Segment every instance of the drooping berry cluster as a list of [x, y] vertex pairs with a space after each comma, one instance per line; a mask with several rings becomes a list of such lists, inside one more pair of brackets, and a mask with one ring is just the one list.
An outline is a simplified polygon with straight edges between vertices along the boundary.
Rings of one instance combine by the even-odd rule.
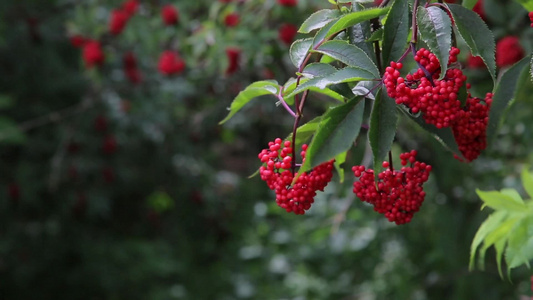
[[[293, 185], [295, 174], [291, 171], [293, 160], [291, 142], [287, 141], [284, 142], [278, 138], [273, 142], [269, 142], [269, 149], [264, 149], [259, 153], [258, 157], [264, 165], [260, 168], [260, 173], [261, 179], [265, 181], [270, 189], [275, 191], [277, 205], [289, 212], [293, 212], [296, 214], [304, 214], [311, 206], [317, 191], [322, 191], [332, 179], [333, 160], [327, 162], [315, 167], [312, 171], [301, 174]], [[301, 153], [302, 159], [305, 160], [305, 154], [308, 146], [303, 144]]]
[[[399, 171], [392, 168], [387, 161], [383, 163], [383, 167], [390, 168], [378, 174], [377, 188], [376, 185], [374, 171], [363, 166], [354, 166], [352, 170], [355, 176], [360, 179], [353, 184], [353, 191], [360, 200], [372, 204], [375, 211], [384, 215], [390, 222], [394, 222], [399, 225], [409, 223], [415, 212], [419, 211], [425, 197], [425, 193], [422, 186], [428, 179], [432, 167], [425, 163], [416, 161], [416, 150], [411, 151], [400, 155], [402, 167]], [[406, 166], [409, 162], [410, 166]]]
[[486, 140], [486, 130], [488, 122], [489, 111], [492, 103], [492, 93], [487, 93], [484, 100], [485, 104], [482, 104], [482, 99], [473, 97], [469, 93], [468, 95], [466, 104], [463, 109], [459, 111], [457, 122], [452, 127], [453, 133], [459, 149], [467, 161], [471, 161], [477, 158], [481, 151], [485, 149], [487, 145]]
[[[434, 125], [438, 128], [450, 127], [456, 118], [456, 114], [460, 109], [461, 104], [458, 98], [458, 93], [466, 78], [459, 69], [451, 68], [447, 70], [446, 75], [442, 80], [438, 80], [440, 73], [440, 64], [435, 55], [422, 47], [416, 54], [414, 58], [421, 67], [413, 74], [409, 74], [404, 78], [400, 76], [400, 69], [404, 66], [401, 63], [391, 62], [390, 67], [386, 67], [386, 72], [384, 78], [384, 82], [387, 88], [387, 92], [390, 97], [395, 98], [397, 104], [403, 104], [410, 108], [413, 113], [421, 112], [426, 122]], [[456, 62], [459, 49], [451, 47], [449, 60], [450, 64]]]
[[[452, 64], [456, 62], [459, 49], [452, 47], [449, 58], [449, 68], [442, 80], [438, 80], [440, 73], [440, 63], [434, 54], [423, 48], [418, 51], [414, 58], [420, 66], [413, 74], [409, 74], [404, 78], [400, 76], [400, 71], [403, 66], [401, 63], [391, 62], [384, 76], [384, 82], [389, 96], [395, 99], [396, 103], [405, 105], [414, 113], [421, 112], [426, 123], [432, 124], [439, 128], [451, 127], [460, 150], [467, 162], [477, 158], [482, 150], [486, 148], [486, 129], [488, 122], [488, 114], [492, 100], [492, 94], [487, 94], [485, 101], [486, 105], [482, 104], [480, 99], [474, 98], [468, 93], [465, 106], [461, 107], [461, 102], [458, 98], [459, 92], [467, 78], [460, 69], [453, 68]], [[461, 160], [457, 155], [455, 157]]]

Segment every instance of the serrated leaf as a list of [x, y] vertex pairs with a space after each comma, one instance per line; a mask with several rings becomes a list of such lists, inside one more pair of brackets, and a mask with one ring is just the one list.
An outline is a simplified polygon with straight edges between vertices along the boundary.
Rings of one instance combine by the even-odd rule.
[[484, 206], [487, 206], [495, 210], [502, 210], [510, 212], [515, 212], [522, 213], [526, 211], [527, 207], [525, 204], [517, 202], [510, 196], [500, 192], [496, 191], [482, 191], [478, 189], [475, 191], [484, 203]]
[[470, 254], [470, 259], [469, 268], [471, 271], [474, 267], [475, 261], [475, 256], [478, 248], [481, 244], [487, 235], [495, 229], [507, 216], [507, 212], [503, 211], [496, 211], [487, 218], [481, 225], [475, 235], [473, 241], [471, 245]]
[[404, 52], [407, 46], [407, 39], [409, 32], [409, 9], [407, 0], [395, 0], [387, 16], [387, 19], [384, 25], [382, 52], [382, 56], [385, 67], [392, 61], [397, 61]]
[[286, 97], [291, 97], [306, 90], [313, 89], [311, 88], [324, 89], [329, 85], [336, 84], [346, 82], [351, 82], [360, 81], [371, 80], [375, 78], [373, 74], [365, 70], [357, 68], [350, 67], [346, 67], [331, 74], [323, 77], [316, 77], [311, 79], [304, 83], [299, 86]]
[[[282, 94], [286, 103], [290, 105], [294, 104], [294, 93], [292, 93], [295, 89], [297, 85], [297, 79], [292, 78], [287, 81]], [[314, 92], [322, 94], [334, 99], [340, 101], [344, 102], [344, 96], [335, 91], [328, 88], [320, 89], [316, 87], [311, 87], [307, 90]], [[299, 80], [301, 85], [310, 80], [304, 77]]]
[[340, 166], [346, 161], [347, 151], [345, 151], [335, 156], [335, 159], [334, 166], [336, 170], [339, 175], [340, 183], [342, 183], [344, 182], [345, 174], [345, 170]]
[[408, 113], [402, 109], [400, 109], [402, 112], [417, 124], [423, 129], [429, 133], [438, 141], [448, 150], [460, 158], [464, 158], [462, 154], [459, 149], [452, 131], [451, 128], [443, 128], [439, 129], [432, 125], [428, 124], [424, 121], [423, 117], [421, 116], [416, 117]]
[[464, 40], [470, 49], [473, 56], [480, 56], [485, 63], [494, 82], [496, 77], [495, 46], [494, 36], [487, 26], [483, 21], [478, 14], [460, 5], [452, 4], [447, 4], [452, 14], [457, 29], [460, 35]]
[[298, 172], [301, 173], [307, 171], [318, 165], [335, 157], [339, 154], [348, 150], [353, 144], [359, 133], [363, 119], [364, 105], [365, 101], [361, 101], [363, 97], [355, 97], [346, 103], [329, 109], [323, 116], [318, 129], [311, 142], [306, 153], [306, 158], [304, 163]]
[[330, 29], [334, 26], [336, 22], [340, 17], [338, 18], [333, 20], [322, 27], [315, 35], [313, 39], [312, 46], [313, 49], [317, 47], [322, 43], [323, 43], [328, 36], [328, 33]]
[[525, 264], [529, 266], [529, 260], [533, 259], [533, 237], [529, 236], [528, 232], [531, 221], [524, 218], [515, 226], [512, 232], [509, 237], [508, 242], [507, 248], [505, 252], [507, 266], [509, 270], [510, 269], [517, 267], [520, 265]]
[[449, 52], [451, 48], [451, 34], [452, 32], [451, 21], [447, 13], [437, 7], [419, 7], [417, 11], [417, 22], [420, 36], [430, 49], [436, 56], [440, 63], [441, 67], [441, 74], [439, 79], [445, 78], [449, 56]]
[[533, 197], [533, 176], [529, 171], [527, 167], [524, 167], [522, 170], [521, 176], [522, 184], [525, 190], [532, 199]]
[[227, 121], [245, 105], [252, 100], [257, 97], [270, 94], [275, 95], [278, 93], [280, 87], [277, 82], [273, 80], [267, 81], [261, 81], [255, 82], [250, 85], [244, 90], [240, 92], [231, 104], [229, 114], [218, 124], [222, 124]]
[[293, 42], [293, 43], [290, 48], [289, 53], [290, 58], [294, 66], [299, 69], [305, 60], [305, 59], [308, 54], [313, 42], [313, 38], [307, 38], [303, 39], [299, 39]]
[[375, 100], [371, 115], [369, 132], [368, 135], [374, 159], [374, 170], [381, 168], [381, 163], [391, 148], [396, 132], [397, 120], [398, 120], [396, 104], [394, 99], [391, 98], [381, 90], [377, 94], [376, 100]]
[[349, 27], [364, 21], [370, 20], [381, 16], [386, 14], [389, 10], [388, 6], [383, 8], [373, 8], [361, 11], [352, 12], [345, 15], [333, 21], [332, 25], [328, 27], [327, 31], [325, 33], [325, 37], [328, 37]]
[[310, 64], [309, 64], [303, 69], [302, 74], [304, 77], [311, 78], [325, 76], [329, 75], [333, 73], [338, 70], [336, 68], [329, 64], [321, 63], [312, 63]]
[[501, 122], [501, 118], [511, 100], [514, 98], [518, 80], [521, 74], [528, 63], [530, 58], [529, 57], [525, 57], [503, 73], [497, 83], [494, 90], [487, 128], [487, 143], [490, 145], [496, 133], [498, 127]]
[[379, 72], [376, 66], [373, 61], [369, 58], [365, 52], [361, 49], [344, 41], [336, 40], [326, 42], [321, 45], [314, 51], [331, 57], [349, 66], [360, 68], [368, 71], [372, 73], [376, 79], [379, 77]]
[[358, 82], [355, 87], [352, 88], [352, 94], [358, 96], [363, 96], [368, 99], [375, 100], [375, 96], [377, 91], [375, 91], [376, 82], [366, 81], [361, 81], [363, 82]]
[[303, 33], [308, 33], [316, 29], [321, 28], [336, 18], [340, 17], [340, 12], [336, 9], [324, 9], [316, 12], [312, 14], [303, 22], [298, 31], [298, 32]]

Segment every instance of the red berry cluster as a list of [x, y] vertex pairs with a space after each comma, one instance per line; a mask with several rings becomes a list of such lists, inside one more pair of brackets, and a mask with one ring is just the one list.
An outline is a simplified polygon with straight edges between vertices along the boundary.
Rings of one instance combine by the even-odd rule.
[[[449, 127], [456, 120], [456, 113], [460, 108], [461, 103], [458, 99], [458, 93], [463, 84], [466, 79], [461, 70], [453, 68], [448, 69], [445, 76], [442, 80], [438, 80], [440, 73], [440, 64], [435, 55], [428, 50], [422, 48], [416, 54], [414, 58], [419, 64], [420, 68], [413, 74], [409, 74], [405, 78], [401, 77], [399, 71], [403, 66], [401, 63], [391, 62], [390, 67], [386, 67], [386, 72], [384, 78], [384, 82], [387, 88], [387, 92], [390, 97], [395, 98], [397, 104], [403, 104], [410, 108], [413, 113], [422, 112], [424, 118], [427, 123], [435, 125], [438, 128]], [[459, 49], [452, 47], [449, 59], [450, 64], [456, 62]]]
[[[378, 174], [377, 188], [376, 185], [374, 171], [363, 166], [354, 166], [352, 170], [355, 176], [360, 179], [353, 184], [353, 191], [360, 200], [372, 204], [375, 211], [384, 215], [390, 222], [394, 222], [399, 225], [409, 223], [415, 212], [419, 211], [425, 197], [425, 193], [422, 186], [428, 179], [432, 167], [425, 163], [416, 161], [416, 150], [411, 151], [400, 155], [402, 167], [399, 171], [393, 169], [388, 162], [383, 162], [383, 167], [390, 168]], [[406, 165], [410, 162], [410, 166]]]
[[185, 63], [178, 54], [178, 53], [173, 51], [167, 50], [162, 53], [159, 59], [158, 68], [160, 72], [164, 75], [168, 76], [181, 73], [185, 68]]
[[89, 40], [84, 41], [83, 49], [82, 54], [83, 59], [87, 68], [91, 68], [95, 66], [99, 66], [102, 65], [105, 59], [105, 56], [102, 50], [101, 43], [96, 40]]
[[[481, 99], [473, 97], [469, 94], [468, 95], [465, 107], [459, 111], [457, 122], [452, 127], [453, 133], [459, 149], [467, 161], [471, 161], [477, 158], [482, 150], [486, 149], [486, 129], [488, 122], [488, 117], [493, 95], [491, 93], [487, 93], [485, 99], [484, 98], [485, 105], [481, 103]], [[457, 155], [456, 158], [460, 159]]]
[[178, 11], [173, 5], [169, 4], [163, 6], [161, 12], [161, 16], [165, 25], [169, 26], [174, 25], [178, 23], [179, 17]]
[[[311, 207], [317, 190], [322, 191], [332, 179], [333, 160], [324, 163], [316, 167], [311, 171], [300, 175], [292, 186], [295, 174], [291, 171], [293, 160], [291, 142], [287, 141], [283, 142], [279, 137], [273, 142], [269, 142], [269, 149], [264, 149], [259, 153], [258, 157], [264, 165], [260, 168], [260, 173], [261, 179], [265, 181], [270, 189], [275, 191], [277, 205], [289, 212], [293, 212], [296, 214], [303, 214]], [[302, 159], [305, 160], [305, 154], [308, 146], [303, 144], [301, 153]]]
[[238, 13], [234, 12], [227, 14], [224, 19], [224, 22], [227, 27], [234, 27], [238, 25], [240, 21], [240, 18]]
[[284, 43], [288, 45], [289, 45], [293, 42], [296, 35], [298, 31], [298, 29], [295, 25], [286, 23], [280, 26], [278, 34], [280, 40]]
[[112, 35], [119, 35], [123, 31], [129, 20], [136, 12], [138, 8], [139, 4], [139, 0], [129, 0], [124, 2], [121, 7], [112, 11], [109, 23], [109, 30]]
[[528, 15], [529, 18], [531, 23], [530, 26], [533, 27], [533, 12], [529, 12]]
[[497, 66], [501, 68], [512, 65], [520, 60], [524, 57], [524, 50], [521, 45], [518, 37], [514, 36], [508, 36], [499, 40], [496, 45], [496, 62]]

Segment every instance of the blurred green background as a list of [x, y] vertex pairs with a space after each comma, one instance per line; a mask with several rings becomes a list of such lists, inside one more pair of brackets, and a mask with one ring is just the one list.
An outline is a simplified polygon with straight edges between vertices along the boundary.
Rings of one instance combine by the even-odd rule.
[[[400, 124], [394, 151], [418, 149], [419, 159], [434, 165], [424, 206], [409, 225], [395, 226], [353, 196], [350, 166], [368, 158], [365, 131], [349, 159], [345, 183], [336, 176], [305, 216], [295, 216], [276, 206], [273, 194], [259, 178], [247, 179], [259, 166], [257, 155], [272, 139], [289, 135], [293, 120], [268, 96], [248, 106], [224, 126], [218, 126], [233, 98], [250, 82], [271, 77], [285, 83], [296, 71], [288, 58], [288, 45], [280, 39], [279, 29], [285, 24], [299, 25], [315, 10], [334, 7], [326, 0], [300, 0], [296, 7], [283, 7], [275, 0], [217, 1], [212, 0], [143, 1], [120, 35], [108, 34], [110, 12], [121, 7], [122, 1], [0, 0], [0, 299], [363, 299], [520, 299], [531, 296], [530, 270], [524, 267], [512, 272], [512, 282], [499, 278], [492, 250], [488, 251], [486, 270], [468, 271], [468, 258], [472, 237], [485, 216], [474, 189], [490, 190], [508, 187], [520, 189], [519, 172], [532, 161], [533, 133], [533, 86], [527, 77], [494, 143], [472, 164], [459, 163], [433, 139], [406, 120]], [[518, 36], [525, 52], [531, 52], [533, 35], [525, 9], [511, 1], [484, 0], [484, 17], [498, 40], [509, 35]], [[106, 59], [101, 67], [85, 68], [81, 50], [70, 43], [73, 35], [100, 40]], [[184, 73], [168, 77], [157, 72], [158, 57], [165, 50], [177, 51], [186, 64]], [[470, 68], [465, 47], [461, 57], [475, 96], [492, 90], [490, 77], [484, 69]], [[134, 52], [143, 81], [134, 84], [125, 77], [122, 59], [126, 52]], [[179, 23], [172, 26], [164, 26], [160, 13], [163, 4], [173, 4], [179, 12]], [[237, 72], [230, 72], [226, 48], [240, 48]], [[310, 114], [324, 110], [323, 98], [311, 96]], [[231, 12], [239, 15], [238, 25], [231, 27], [224, 21]]]

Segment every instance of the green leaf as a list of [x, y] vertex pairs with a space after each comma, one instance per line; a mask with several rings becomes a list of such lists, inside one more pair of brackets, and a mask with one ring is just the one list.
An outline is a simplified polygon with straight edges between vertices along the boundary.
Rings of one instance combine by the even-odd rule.
[[289, 53], [290, 58], [295, 67], [299, 69], [305, 60], [305, 59], [308, 54], [310, 49], [313, 42], [313, 38], [306, 38], [304, 39], [299, 39], [293, 42], [293, 43], [290, 48]]
[[432, 125], [426, 123], [421, 115], [417, 117], [410, 114], [403, 109], [401, 109], [402, 112], [417, 124], [423, 129], [429, 133], [447, 149], [459, 157], [464, 158], [458, 147], [453, 134], [451, 128], [443, 128], [439, 129]]
[[496, 251], [496, 257], [498, 272], [501, 278], [503, 278], [503, 272], [502, 274], [501, 264], [505, 246], [507, 241], [505, 240], [500, 240], [494, 244], [494, 247]]
[[525, 218], [520, 220], [520, 221], [514, 228], [508, 239], [508, 245], [505, 253], [508, 269], [511, 269], [517, 267], [522, 264], [526, 264], [529, 268], [529, 260], [533, 259], [533, 237], [529, 236], [528, 232], [532, 222], [530, 218]]
[[463, 0], [462, 3], [463, 6], [468, 9], [472, 9], [479, 0]]
[[[533, 0], [514, 0], [519, 3], [528, 11], [533, 11]], [[473, 0], [469, 0], [471, 1]]]
[[494, 82], [495, 80], [496, 71], [495, 54], [495, 44], [494, 37], [491, 31], [483, 21], [478, 14], [460, 5], [452, 4], [448, 4], [454, 20], [457, 30], [468, 46], [470, 48], [472, 55], [481, 57], [487, 67]]
[[[319, 126], [322, 116], [318, 116], [320, 117], [316, 117], [310, 121], [302, 125], [297, 128], [295, 144], [295, 149], [301, 149], [302, 145], [308, 142], [310, 138], [314, 135]], [[292, 141], [292, 133], [284, 140]]]
[[320, 63], [311, 63], [306, 66], [302, 71], [302, 75], [308, 78], [319, 77], [321, 77], [329, 75], [337, 71], [337, 69], [331, 65], [330, 64]]
[[23, 144], [26, 140], [26, 136], [22, 130], [19, 127], [16, 122], [9, 118], [3, 117], [0, 116], [0, 142], [8, 144]]
[[[370, 58], [375, 59], [374, 50], [372, 44], [368, 40], [372, 34], [371, 30], [370, 21], [365, 21], [357, 24], [348, 28], [348, 35], [350, 44], [352, 44], [363, 50]], [[352, 11], [361, 11], [365, 9], [363, 5], [353, 0], [352, 7]]]
[[500, 241], [507, 241], [512, 233], [515, 226], [522, 218], [516, 216], [508, 218], [487, 235], [484, 241], [483, 248], [486, 249], [496, 243]]
[[369, 58], [365, 52], [361, 49], [344, 41], [338, 40], [335, 40], [326, 42], [321, 45], [314, 51], [320, 53], [324, 54], [333, 58], [349, 66], [360, 68], [368, 71], [372, 73], [376, 79], [379, 77], [379, 72], [376, 66], [373, 61]]
[[352, 12], [345, 15], [333, 21], [333, 24], [329, 27], [325, 33], [325, 37], [328, 37], [349, 27], [364, 21], [370, 20], [374, 18], [377, 18], [387, 13], [389, 9], [387, 6], [383, 8], [373, 8], [361, 11]]
[[14, 102], [13, 98], [8, 95], [4, 94], [0, 94], [0, 109], [2, 109], [10, 107], [14, 104]]
[[487, 143], [490, 145], [496, 133], [497, 129], [502, 121], [501, 118], [511, 100], [515, 97], [515, 93], [517, 89], [517, 82], [529, 61], [530, 57], [525, 57], [503, 73], [497, 83], [494, 90], [487, 129]]
[[[283, 94], [282, 92], [285, 102], [290, 105], [294, 104], [294, 93], [292, 93], [296, 87], [297, 79], [292, 78], [287, 81], [284, 87]], [[316, 87], [310, 87], [309, 89], [310, 91], [322, 94], [332, 98], [336, 100], [344, 102], [344, 96], [335, 91], [328, 88], [320, 89]], [[300, 82], [300, 86], [310, 80], [308, 78], [301, 78]], [[306, 74], [303, 71], [302, 74]], [[310, 70], [313, 71], [315, 70]]]
[[342, 183], [344, 182], [345, 174], [345, 170], [340, 166], [344, 163], [345, 163], [347, 155], [347, 151], [346, 151], [337, 155], [335, 158], [334, 166], [336, 170], [339, 175], [340, 181]]
[[314, 39], [313, 37], [312, 47], [313, 49], [317, 47], [322, 43], [324, 42], [327, 37], [328, 39], [328, 34], [329, 30], [333, 27], [338, 19], [335, 19], [330, 22], [323, 27], [316, 33]]
[[527, 167], [524, 167], [522, 170], [521, 177], [522, 183], [525, 190], [532, 199], [533, 197], [533, 176], [529, 171]]
[[484, 206], [488, 206], [495, 210], [502, 210], [512, 212], [516, 212], [523, 213], [527, 210], [527, 206], [525, 204], [517, 202], [513, 197], [497, 191], [482, 191], [476, 188], [476, 192], [481, 199], [484, 203]]
[[505, 195], [510, 197], [511, 199], [517, 203], [522, 204], [524, 204], [524, 201], [521, 196], [518, 192], [517, 190], [509, 188], [503, 188], [505, 189], [501, 189], [500, 192]]
[[297, 94], [302, 92], [313, 88], [324, 89], [329, 85], [341, 83], [346, 82], [353, 82], [358, 81], [371, 80], [375, 78], [373, 74], [365, 70], [357, 68], [350, 67], [346, 67], [331, 74], [323, 77], [316, 77], [311, 79], [304, 83], [299, 86], [286, 97], [292, 97]]
[[452, 32], [451, 21], [447, 13], [437, 7], [419, 7], [417, 13], [417, 22], [420, 35], [422, 39], [436, 56], [440, 63], [441, 67], [441, 71], [440, 79], [444, 78], [447, 69], [450, 49], [451, 49], [451, 34]]
[[310, 15], [303, 23], [297, 32], [304, 33], [308, 33], [316, 29], [321, 28], [336, 18], [340, 17], [340, 12], [336, 9], [324, 9], [316, 12]]
[[161, 213], [167, 211], [171, 209], [175, 206], [174, 200], [165, 192], [161, 191], [156, 191], [154, 192], [148, 196], [147, 201], [148, 205], [155, 211], [159, 213]]
[[396, 132], [397, 121], [398, 119], [395, 100], [391, 98], [381, 90], [377, 94], [371, 114], [369, 133], [368, 133], [374, 159], [374, 170], [381, 168], [381, 163], [384, 159], [391, 148]]
[[504, 211], [496, 211], [487, 218], [481, 225], [475, 235], [473, 241], [471, 245], [470, 258], [469, 268], [471, 271], [474, 267], [476, 253], [479, 246], [482, 243], [486, 236], [502, 223], [505, 218], [507, 217], [508, 213]]
[[407, 40], [410, 26], [409, 19], [409, 9], [407, 0], [395, 0], [387, 16], [387, 19], [384, 25], [383, 37], [382, 56], [385, 68], [392, 61], [397, 61], [405, 51], [407, 46]]
[[301, 173], [307, 171], [324, 162], [334, 158], [339, 154], [348, 150], [353, 144], [359, 134], [363, 118], [364, 106], [365, 101], [361, 101], [363, 97], [355, 97], [344, 104], [329, 109], [323, 116], [318, 129], [311, 142], [306, 153], [306, 158], [304, 163], [298, 172]]
[[[383, 27], [382, 27], [372, 33], [372, 35], [365, 41], [369, 42], [378, 41], [383, 41], [384, 31]], [[404, 44], [405, 46], [405, 43]]]
[[270, 94], [275, 95], [279, 92], [280, 87], [276, 81], [272, 80], [262, 81], [255, 82], [250, 85], [244, 90], [240, 92], [231, 104], [229, 114], [218, 124], [222, 124], [227, 121], [244, 106], [249, 102], [255, 98], [261, 96]]
[[461, 107], [464, 107], [467, 101], [468, 96], [468, 92], [466, 86], [466, 84], [463, 84], [459, 90], [458, 95], [458, 100], [460, 101], [461, 105]]

